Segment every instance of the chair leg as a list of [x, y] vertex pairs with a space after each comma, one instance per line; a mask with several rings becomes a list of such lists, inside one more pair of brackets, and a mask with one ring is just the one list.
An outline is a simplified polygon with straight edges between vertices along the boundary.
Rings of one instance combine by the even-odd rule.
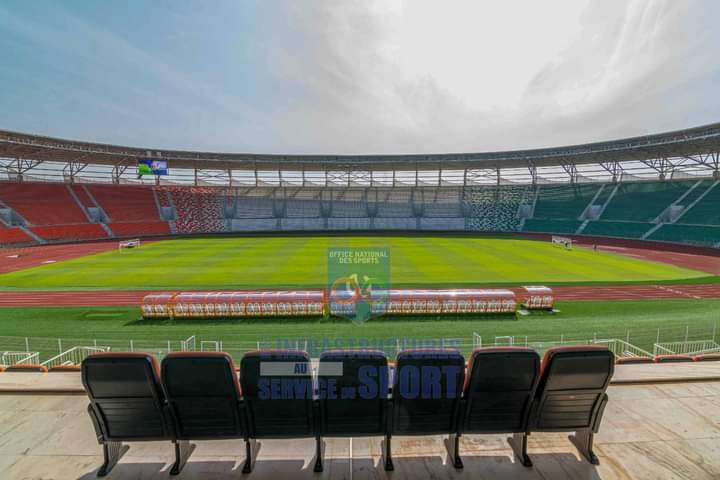
[[111, 441], [102, 443], [103, 451], [104, 461], [97, 474], [98, 477], [103, 477], [107, 475], [129, 448], [128, 446], [122, 444], [122, 442], [115, 442]]
[[170, 470], [170, 475], [178, 475], [181, 471], [187, 462], [192, 453], [197, 446], [186, 440], [173, 440], [175, 455], [175, 461]]
[[246, 456], [244, 464], [241, 472], [246, 474], [251, 473], [255, 463], [256, 458], [260, 448], [261, 444], [254, 439], [246, 439], [245, 442], [246, 452]]
[[509, 437], [507, 440], [516, 456], [521, 462], [525, 467], [532, 467], [532, 462], [530, 458], [527, 453], [527, 440], [528, 434], [523, 432], [524, 433], [514, 433], [513, 437]]
[[578, 450], [592, 465], [599, 465], [599, 460], [593, 451], [594, 434], [590, 428], [587, 428], [576, 431], [575, 435], [571, 435], [568, 437]]
[[324, 467], [323, 464], [323, 460], [325, 447], [325, 443], [320, 436], [316, 436], [316, 452], [314, 468], [314, 472], [323, 472]]
[[449, 457], [453, 464], [456, 469], [460, 469], [464, 468], [464, 467], [459, 451], [459, 441], [461, 435], [457, 434], [451, 434], [444, 441]]
[[392, 458], [391, 441], [391, 435], [387, 434], [382, 442], [382, 446], [384, 461], [384, 467], [385, 471], [394, 471], [394, 466]]

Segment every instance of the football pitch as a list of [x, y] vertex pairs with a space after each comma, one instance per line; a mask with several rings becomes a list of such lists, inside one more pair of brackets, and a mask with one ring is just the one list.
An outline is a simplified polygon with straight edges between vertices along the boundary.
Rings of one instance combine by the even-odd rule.
[[251, 236], [178, 239], [146, 243], [137, 249], [108, 252], [76, 258], [0, 275], [0, 290], [23, 290], [106, 289], [111, 290], [284, 288], [325, 288], [328, 284], [328, 249], [348, 247], [380, 247], [389, 250], [390, 282], [394, 287], [429, 286], [466, 286], [540, 284], [549, 285], [600, 283], [688, 281], [708, 277], [706, 273], [579, 247], [568, 251], [549, 242], [498, 237], [404, 236]]

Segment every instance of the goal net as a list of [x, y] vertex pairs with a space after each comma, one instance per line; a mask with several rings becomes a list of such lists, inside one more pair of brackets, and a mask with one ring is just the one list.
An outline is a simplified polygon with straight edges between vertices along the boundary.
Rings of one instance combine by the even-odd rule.
[[571, 250], [573, 242], [572, 239], [566, 237], [556, 236], [552, 236], [552, 243], [553, 245], [565, 248], [567, 250]]
[[119, 242], [118, 246], [118, 250], [136, 248], [140, 247], [141, 241], [140, 239], [131, 239], [129, 240], [123, 240]]

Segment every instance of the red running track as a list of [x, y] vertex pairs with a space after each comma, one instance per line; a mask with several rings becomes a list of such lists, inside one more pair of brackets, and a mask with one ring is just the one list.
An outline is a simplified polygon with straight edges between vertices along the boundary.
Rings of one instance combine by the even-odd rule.
[[[707, 284], [703, 285], [627, 285], [605, 286], [569, 286], [553, 287], [557, 300], [631, 300], [654, 299], [687, 299], [720, 298], [720, 284]], [[147, 291], [78, 291], [66, 292], [48, 291], [46, 292], [0, 292], [0, 307], [27, 307], [50, 306], [84, 307], [101, 306], [138, 306], [145, 295], [153, 292]], [[514, 289], [518, 294], [520, 289]]]

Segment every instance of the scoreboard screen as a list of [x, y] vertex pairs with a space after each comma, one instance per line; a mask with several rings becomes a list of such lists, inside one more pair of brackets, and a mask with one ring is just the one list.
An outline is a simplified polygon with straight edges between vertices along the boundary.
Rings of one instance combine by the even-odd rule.
[[138, 176], [149, 175], [155, 175], [157, 176], [168, 175], [168, 169], [167, 160], [157, 159], [139, 159], [137, 168], [138, 172]]

